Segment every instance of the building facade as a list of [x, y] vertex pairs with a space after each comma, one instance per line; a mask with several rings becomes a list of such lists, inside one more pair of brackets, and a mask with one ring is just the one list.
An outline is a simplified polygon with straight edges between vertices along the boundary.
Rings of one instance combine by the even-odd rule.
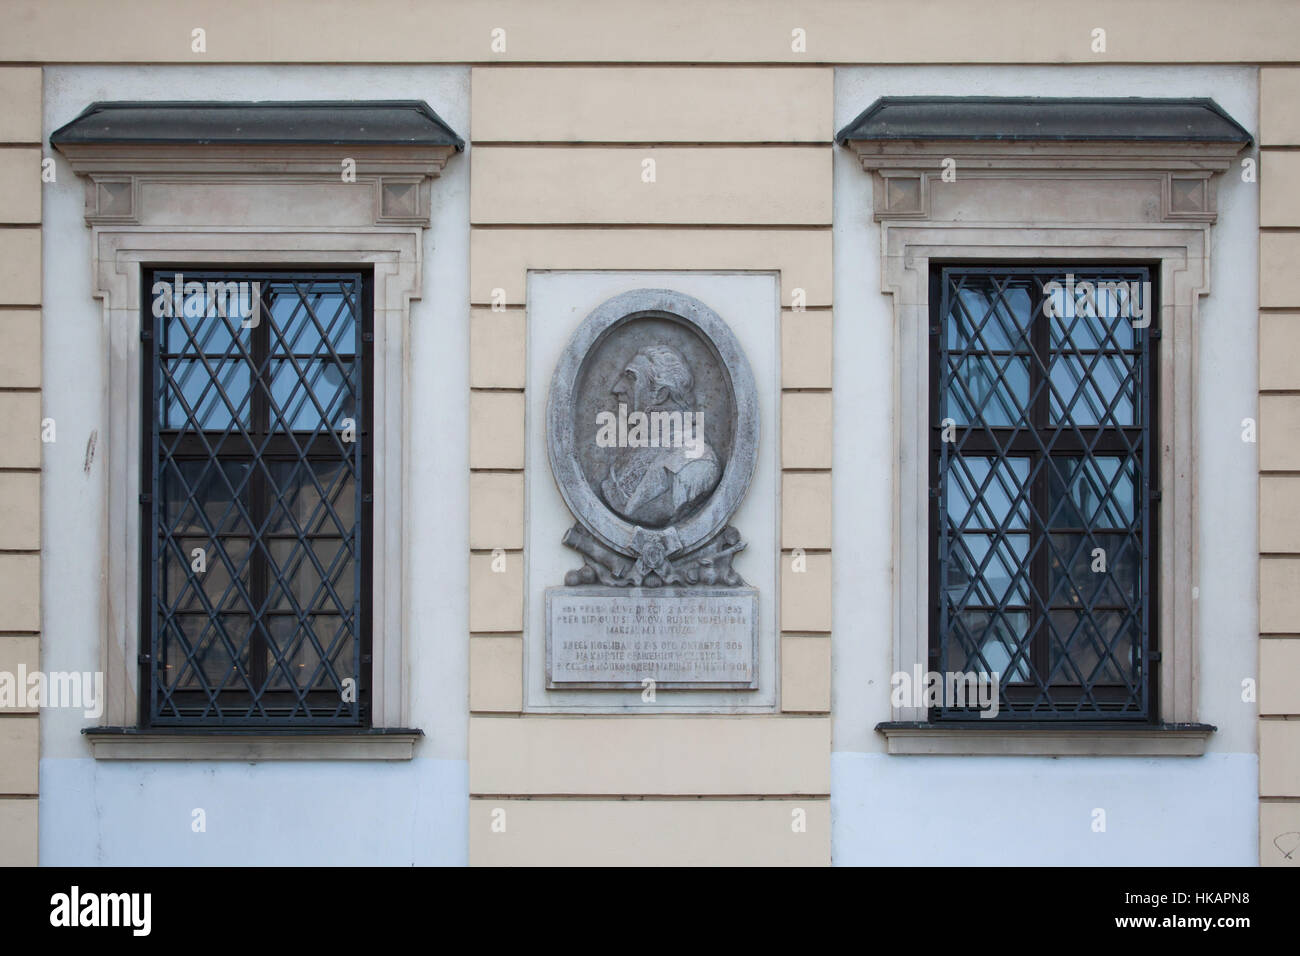
[[[0, 11], [0, 337], [0, 564], [0, 862], [21, 865], [250, 864], [536, 865], [1296, 864], [1300, 835], [1300, 463], [1300, 117], [1300, 7], [1268, 2], [1039, 3], [607, 3], [129, 4], [16, 0]], [[607, 449], [589, 411], [701, 415], [685, 450], [639, 449], [625, 422]]]

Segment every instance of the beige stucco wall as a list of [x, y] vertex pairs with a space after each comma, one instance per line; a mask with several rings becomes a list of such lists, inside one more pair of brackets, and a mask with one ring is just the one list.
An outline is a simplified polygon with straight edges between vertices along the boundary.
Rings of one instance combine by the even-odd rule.
[[[824, 863], [829, 861], [830, 541], [832, 250], [830, 233], [833, 68], [836, 63], [1294, 63], [1300, 8], [1293, 0], [1095, 0], [1089, 4], [1036, 0], [879, 0], [872, 2], [740, 0], [424, 2], [328, 0], [131, 0], [10, 0], [0, 12], [0, 61], [20, 65], [0, 68], [0, 513], [0, 671], [37, 666], [39, 637], [40, 487], [40, 63], [470, 62], [473, 69], [471, 150], [470, 556], [470, 856], [474, 863], [585, 861]], [[526, 272], [543, 268], [765, 270], [779, 272], [782, 298], [781, 713], [760, 717], [588, 718], [522, 715]], [[1261, 70], [1260, 661], [1261, 859], [1280, 863], [1273, 835], [1300, 828], [1300, 451], [1300, 153], [1300, 67]], [[0, 863], [36, 862], [37, 715], [0, 713]], [[646, 187], [638, 176], [643, 157], [657, 160], [658, 182]], [[796, 547], [807, 552], [807, 572], [794, 574], [789, 558]], [[507, 573], [491, 572], [492, 551], [507, 552]], [[497, 808], [508, 811], [505, 836], [490, 829]], [[792, 810], [806, 810], [806, 833], [791, 829]], [[807, 312], [790, 309], [795, 288], [804, 290]], [[194, 50], [195, 29], [205, 30], [205, 52]], [[1106, 52], [1093, 48], [1097, 28], [1105, 30]], [[499, 288], [507, 308], [490, 309]]]
[[1269, 68], [1260, 72], [1260, 186], [1261, 218], [1259, 456], [1260, 480], [1260, 641], [1259, 654], [1260, 862], [1265, 865], [1300, 866], [1300, 858], [1286, 834], [1300, 832], [1300, 655], [1300, 489], [1300, 333], [1300, 167], [1300, 112], [1295, 107], [1300, 94], [1300, 68]]
[[[202, 56], [213, 62], [330, 62], [809, 63], [1162, 63], [1294, 61], [1300, 8], [1290, 0], [1141, 0], [1089, 0], [1006, 0], [977, 4], [956, 0], [808, 0], [794, 5], [785, 0], [608, 0], [553, 0], [544, 4], [526, 0], [366, 0], [278, 0], [272, 8], [260, 0], [138, 0], [112, 4], [94, 0], [9, 0], [0, 59], [21, 62], [193, 62]], [[190, 46], [193, 28], [206, 29], [207, 53], [195, 55]], [[1093, 52], [1092, 30], [1106, 30], [1106, 53]], [[493, 29], [505, 29], [506, 51], [493, 51]], [[804, 30], [806, 52], [792, 50], [792, 30]]]
[[[39, 658], [41, 403], [40, 399], [41, 211], [41, 72], [39, 68], [0, 68], [0, 210], [0, 671], [16, 674], [21, 664], [28, 672], [37, 669]], [[0, 710], [0, 865], [33, 865], [37, 862], [38, 713], [19, 706]]]

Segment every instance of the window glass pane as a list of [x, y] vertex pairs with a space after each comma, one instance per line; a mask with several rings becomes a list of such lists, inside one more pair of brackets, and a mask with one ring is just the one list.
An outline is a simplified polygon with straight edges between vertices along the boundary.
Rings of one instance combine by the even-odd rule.
[[235, 427], [235, 422], [248, 427], [251, 421], [251, 407], [250, 400], [251, 376], [248, 364], [240, 360], [209, 360], [175, 360], [161, 370], [165, 382], [160, 398], [160, 412], [164, 428], [171, 430], [223, 431]]
[[337, 538], [316, 538], [305, 540], [295, 539], [272, 539], [267, 542], [273, 580], [270, 591], [270, 609], [280, 611], [320, 610], [345, 613], [352, 607], [356, 592], [356, 568], [350, 540]]
[[[270, 675], [270, 688], [278, 690], [287, 690], [295, 687], [306, 690], [335, 690], [348, 678], [356, 679], [354, 637], [345, 620], [337, 615], [313, 614], [304, 623], [294, 616], [281, 615], [270, 618], [270, 637], [279, 650], [281, 664], [273, 665]], [[328, 661], [328, 669], [321, 661]]]
[[330, 356], [330, 349], [339, 354], [355, 354], [358, 307], [355, 291], [350, 283], [322, 282], [312, 283], [271, 283], [266, 291], [266, 299], [271, 317], [271, 350], [273, 355], [293, 354], [326, 357]]
[[248, 665], [248, 642], [251, 619], [248, 615], [221, 614], [211, 618], [206, 615], [184, 614], [170, 618], [166, 626], [172, 650], [160, 667], [168, 689], [202, 690], [205, 683], [210, 690], [219, 690], [226, 686], [239, 686], [243, 684], [235, 665], [236, 659], [242, 669]]
[[1027, 530], [1029, 521], [1029, 506], [1026, 485], [1030, 463], [1028, 458], [1001, 459], [969, 456], [953, 456], [947, 473], [944, 494], [949, 522], [957, 529], [990, 529]]
[[208, 459], [196, 460], [168, 459], [162, 467], [159, 480], [160, 512], [164, 533], [187, 535], [218, 533], [250, 533], [246, 518], [246, 494], [251, 467], [249, 462], [238, 460], [215, 461]]
[[1066, 290], [1058, 288], [1045, 291], [1046, 307], [1050, 316], [1049, 331], [1052, 349], [1087, 350], [1131, 347], [1132, 327], [1129, 323], [1116, 324], [1114, 320], [1127, 304], [1126, 293], [1098, 290], [1090, 297], [1071, 298]]
[[1034, 297], [1029, 279], [996, 279], [980, 276], [965, 276], [950, 288], [951, 307], [946, 322], [948, 348], [952, 350], [1007, 351], [1026, 351], [1029, 346], [1028, 330], [1031, 326]]
[[355, 469], [347, 462], [339, 460], [272, 461], [264, 463], [274, 496], [265, 528], [268, 533], [291, 533], [348, 535], [355, 524], [357, 512]]
[[1027, 657], [1021, 649], [1027, 639], [1030, 616], [1025, 611], [966, 611], [953, 616], [953, 630], [954, 636], [947, 664], [949, 671], [999, 674], [1001, 683], [1025, 682], [1031, 680]]
[[332, 361], [294, 360], [275, 361], [270, 362], [271, 394], [271, 423], [274, 430], [288, 429], [294, 431], [316, 431], [323, 428], [343, 430], [346, 418], [356, 422], [358, 385], [355, 372], [355, 363], [350, 361], [342, 365]]
[[1136, 539], [1130, 536], [1097, 534], [1080, 535], [1055, 534], [1050, 536], [1049, 579], [1049, 603], [1055, 607], [1094, 608], [1103, 607], [1136, 607], [1139, 596], [1139, 582], [1141, 555]]
[[960, 426], [982, 424], [991, 427], [1009, 427], [1022, 419], [1029, 403], [1029, 359], [1012, 355], [985, 356], [973, 355], [950, 359], [948, 384], [942, 409], [943, 417], [952, 419]]
[[1029, 590], [1025, 570], [1025, 563], [1029, 547], [1029, 534], [960, 534], [951, 540], [945, 590], [948, 600], [958, 607], [975, 606], [1026, 605], [1029, 599]]
[[1112, 685], [1135, 681], [1138, 675], [1134, 655], [1137, 626], [1131, 615], [1121, 611], [1085, 612], [1055, 610], [1049, 615], [1052, 635], [1051, 662], [1054, 683], [1069, 684]]
[[1096, 456], [1092, 458], [1053, 456], [1049, 465], [1049, 524], [1054, 529], [1108, 528], [1136, 528], [1138, 521], [1138, 468], [1133, 458], [1112, 456]]
[[238, 312], [227, 312], [224, 316], [215, 311], [199, 316], [175, 315], [163, 318], [164, 347], [169, 356], [186, 357], [196, 357], [200, 354], [216, 358], [234, 358], [243, 356], [251, 347], [252, 330]]
[[1046, 307], [1050, 317], [1049, 329], [1051, 348], [1069, 350], [1134, 349], [1135, 330], [1150, 324], [1150, 294], [1141, 281], [1122, 276], [1080, 275], [1067, 274], [1056, 278], [1045, 287]]
[[1134, 365], [1134, 357], [1093, 353], [1052, 355], [1050, 376], [1051, 383], [1050, 414], [1052, 423], [1069, 422], [1082, 427], [1102, 425], [1129, 426], [1134, 425], [1137, 406], [1137, 371]]
[[[207, 537], [170, 538], [164, 543], [162, 589], [159, 599], [164, 612], [228, 611], [246, 608], [249, 583], [249, 540], [245, 538], [222, 537], [216, 545]], [[202, 551], [201, 562], [197, 551]]]

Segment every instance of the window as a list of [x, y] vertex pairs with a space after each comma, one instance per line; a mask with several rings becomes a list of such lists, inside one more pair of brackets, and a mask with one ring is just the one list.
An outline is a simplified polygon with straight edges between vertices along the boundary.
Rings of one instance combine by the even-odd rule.
[[[1211, 100], [1071, 97], [881, 97], [837, 135], [871, 175], [871, 209], [880, 230], [881, 289], [892, 302], [894, 368], [892, 598], [894, 671], [914, 674], [913, 685], [944, 666], [970, 668], [941, 676], [970, 701], [972, 670], [1002, 668], [997, 716], [932, 706], [933, 693], [890, 698], [889, 719], [876, 724], [891, 754], [1202, 755], [1215, 727], [1202, 721], [1196, 677], [1202, 668], [1197, 588], [1201, 565], [1197, 438], [1205, 432], [1197, 402], [1197, 320], [1210, 283], [1219, 187], [1253, 137]], [[1151, 282], [1149, 302], [1099, 301], [1101, 313], [1049, 318], [1042, 303], [1073, 271], [1075, 282], [1112, 277]], [[1149, 308], [1152, 321], [1119, 326], [1110, 311]], [[938, 449], [941, 399], [954, 421], [950, 447]], [[1105, 549], [1106, 571], [1091, 571], [1096, 548]], [[953, 342], [937, 334], [952, 314]], [[945, 290], [945, 268], [958, 286]]]
[[372, 488], [372, 283], [369, 271], [207, 271], [178, 268], [144, 270], [142, 333], [144, 419], [141, 509], [141, 725], [370, 725]]
[[[106, 520], [93, 534], [103, 596], [104, 713], [85, 734], [95, 759], [286, 759], [409, 760], [421, 735], [412, 716], [410, 664], [410, 407], [409, 342], [415, 308], [457, 309], [444, 284], [423, 290], [430, 226], [468, 215], [468, 200], [455, 190], [446, 204], [433, 202], [433, 185], [465, 143], [424, 101], [221, 101], [200, 97], [192, 101], [96, 101], [49, 137], [83, 183], [84, 220], [92, 230], [93, 293], [103, 311], [103, 343], [92, 383], [106, 397], [101, 434]], [[153, 284], [179, 279], [235, 284], [236, 308], [244, 304], [237, 283], [257, 281], [260, 326], [213, 325], [206, 299], [179, 317], [153, 314]], [[183, 599], [179, 589], [191, 572], [214, 576]], [[355, 418], [355, 444], [343, 440], [341, 425]], [[338, 175], [342, 155], [355, 164], [355, 178]], [[205, 474], [207, 483], [182, 481], [185, 468]], [[199, 548], [205, 572], [191, 571]], [[223, 574], [231, 586], [208, 592]]]
[[[1158, 652], [1155, 634], [1158, 506], [1156, 377], [1159, 313], [1149, 268], [1142, 266], [931, 266], [930, 468], [930, 659], [935, 672], [999, 674], [999, 719], [1150, 720], [1157, 712], [1153, 699]], [[948, 699], [931, 711], [931, 720], [980, 717], [974, 702]]]

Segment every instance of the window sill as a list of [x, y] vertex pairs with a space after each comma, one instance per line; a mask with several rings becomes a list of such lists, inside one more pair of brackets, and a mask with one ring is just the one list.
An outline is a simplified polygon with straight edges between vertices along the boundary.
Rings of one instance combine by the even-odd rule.
[[1210, 735], [1218, 729], [1208, 724], [1189, 723], [1150, 725], [1127, 725], [1119, 724], [1054, 726], [1041, 724], [1005, 723], [989, 725], [915, 722], [882, 722], [874, 728], [887, 738], [889, 754], [912, 755], [1089, 756], [1177, 756], [1192, 757], [1204, 754]]
[[328, 728], [315, 730], [207, 729], [144, 730], [126, 727], [97, 727], [84, 729], [95, 760], [192, 760], [253, 762], [307, 760], [363, 760], [403, 761], [413, 759], [415, 743], [424, 733], [418, 729], [380, 729], [358, 730]]

